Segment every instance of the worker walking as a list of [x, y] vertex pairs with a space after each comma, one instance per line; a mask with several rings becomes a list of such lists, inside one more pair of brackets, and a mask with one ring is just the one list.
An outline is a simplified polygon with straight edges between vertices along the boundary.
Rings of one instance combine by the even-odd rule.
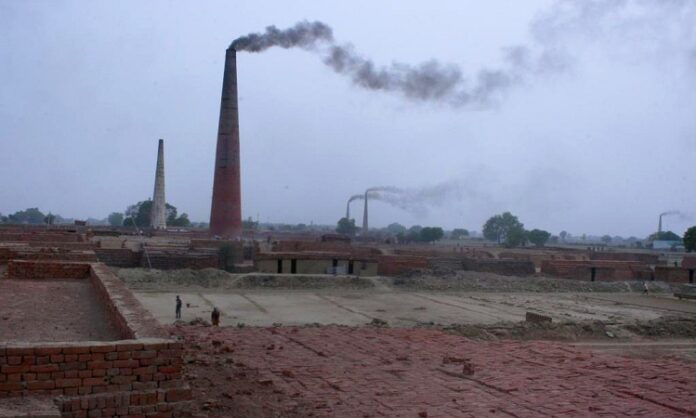
[[175, 313], [176, 319], [181, 319], [181, 314], [182, 302], [179, 295], [177, 295], [176, 298], [176, 306]]
[[646, 281], [644, 281], [643, 284], [643, 294], [647, 295], [649, 291], [648, 286]]

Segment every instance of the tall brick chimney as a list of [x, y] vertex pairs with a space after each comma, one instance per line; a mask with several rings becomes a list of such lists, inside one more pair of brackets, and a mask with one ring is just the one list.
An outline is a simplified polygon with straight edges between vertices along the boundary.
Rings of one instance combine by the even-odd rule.
[[368, 193], [366, 190], [364, 197], [364, 208], [363, 221], [362, 232], [365, 236], [368, 232]]
[[153, 200], [150, 217], [152, 227], [156, 229], [166, 229], [166, 208], [165, 189], [164, 166], [163, 143], [163, 139], [159, 139], [155, 181], [153, 196]]
[[210, 234], [226, 238], [239, 238], [242, 234], [241, 200], [240, 158], [237, 85], [236, 62], [236, 51], [230, 47], [226, 52], [226, 56], [222, 90], [218, 133], [210, 223]]

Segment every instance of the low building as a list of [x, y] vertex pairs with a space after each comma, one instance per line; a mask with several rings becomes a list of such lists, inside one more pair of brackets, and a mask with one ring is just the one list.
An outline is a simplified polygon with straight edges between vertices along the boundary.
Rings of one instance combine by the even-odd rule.
[[377, 276], [378, 264], [376, 259], [352, 255], [344, 253], [298, 252], [272, 252], [257, 254], [255, 259], [256, 271], [263, 273], [288, 274], [332, 274], [366, 276]]

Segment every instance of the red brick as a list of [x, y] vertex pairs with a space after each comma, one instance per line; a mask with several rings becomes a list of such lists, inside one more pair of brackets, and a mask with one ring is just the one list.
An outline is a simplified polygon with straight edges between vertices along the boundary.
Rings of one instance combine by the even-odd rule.
[[57, 379], [55, 383], [57, 388], [71, 388], [80, 386], [81, 382], [81, 379], [77, 378], [63, 378], [61, 379]]
[[166, 395], [166, 402], [177, 402], [191, 400], [192, 396], [191, 390], [188, 388], [184, 388], [180, 389], [171, 389], [167, 390]]
[[88, 378], [82, 379], [82, 385], [87, 386], [97, 386], [104, 385], [107, 383], [107, 379], [104, 377], [99, 377], [95, 378]]
[[40, 381], [28, 382], [27, 385], [27, 389], [30, 390], [47, 390], [54, 389], [55, 387], [55, 383], [56, 382], [48, 380], [50, 381]]

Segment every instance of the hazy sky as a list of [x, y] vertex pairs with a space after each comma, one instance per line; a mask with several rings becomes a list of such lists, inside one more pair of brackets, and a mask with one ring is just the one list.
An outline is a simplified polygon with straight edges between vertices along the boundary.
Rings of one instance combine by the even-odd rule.
[[[391, 222], [479, 229], [489, 216], [509, 209], [528, 227], [575, 233], [647, 236], [656, 229], [658, 212], [677, 209], [689, 215], [664, 218], [665, 227], [681, 234], [696, 219], [696, 2], [688, 0], [524, 1], [401, 1], [180, 1], [0, 1], [0, 212], [7, 214], [30, 206], [75, 218], [102, 217], [152, 195], [158, 138], [165, 138], [166, 199], [197, 221], [208, 221], [212, 188], [214, 153], [225, 50], [233, 39], [273, 24], [283, 29], [303, 19], [324, 21], [333, 28], [335, 38], [382, 66], [396, 62], [416, 64], [433, 59], [460, 67], [464, 76], [473, 82], [481, 69], [504, 68], [512, 47], [525, 46], [538, 60], [512, 84], [483, 105], [455, 107], [442, 103], [419, 103], [395, 94], [363, 90], [325, 66], [317, 55], [301, 49], [271, 49], [260, 54], [238, 53], [243, 201], [243, 215], [274, 222], [334, 223], [344, 214], [347, 197], [372, 186], [429, 187], [444, 183], [458, 190], [447, 199], [435, 199], [427, 213], [411, 213], [377, 202], [371, 206], [371, 225], [384, 226]], [[352, 212], [361, 223], [362, 207], [355, 201]]]

